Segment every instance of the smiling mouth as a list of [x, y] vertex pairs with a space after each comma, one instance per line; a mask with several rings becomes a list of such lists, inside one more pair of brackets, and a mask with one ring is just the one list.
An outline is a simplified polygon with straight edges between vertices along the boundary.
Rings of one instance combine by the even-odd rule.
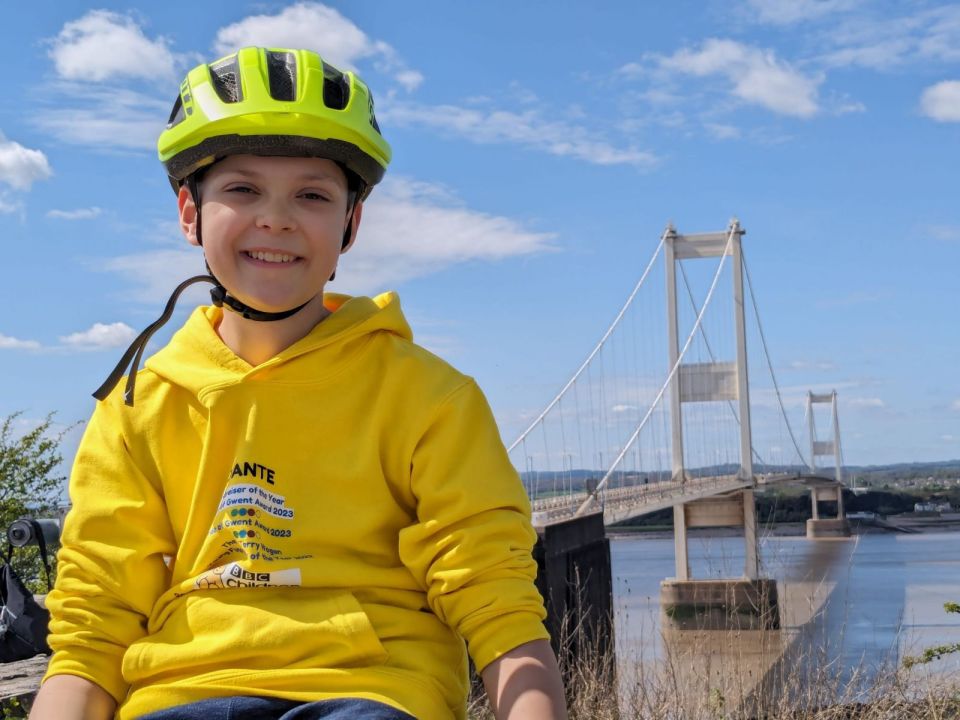
[[277, 253], [261, 251], [243, 251], [244, 255], [251, 259], [274, 264], [287, 264], [295, 262], [302, 259], [295, 255], [284, 253]]

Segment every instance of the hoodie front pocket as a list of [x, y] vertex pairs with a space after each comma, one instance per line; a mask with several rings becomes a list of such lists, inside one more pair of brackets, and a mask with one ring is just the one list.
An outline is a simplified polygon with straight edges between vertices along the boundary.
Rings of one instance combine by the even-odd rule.
[[133, 643], [125, 653], [122, 667], [124, 679], [131, 684], [162, 675], [185, 676], [220, 670], [254, 671], [287, 668], [345, 668], [384, 664], [387, 654], [362, 607], [350, 592], [299, 588], [250, 588], [192, 592], [175, 600], [161, 628], [155, 633]]

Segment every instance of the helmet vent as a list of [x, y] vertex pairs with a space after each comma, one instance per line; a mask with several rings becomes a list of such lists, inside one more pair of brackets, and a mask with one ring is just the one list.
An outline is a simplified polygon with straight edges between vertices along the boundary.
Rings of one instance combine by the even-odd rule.
[[336, 68], [326, 63], [323, 63], [324, 82], [323, 89], [323, 99], [324, 103], [329, 109], [342, 110], [348, 105], [350, 94], [350, 86], [345, 76]]
[[167, 127], [170, 128], [180, 123], [185, 119], [185, 115], [182, 100], [182, 96], [178, 94], [172, 109], [168, 120]]
[[226, 103], [236, 103], [243, 99], [242, 92], [239, 81], [238, 58], [234, 55], [224, 60], [209, 66], [213, 85], [220, 99]]
[[283, 101], [296, 101], [297, 67], [294, 53], [266, 51], [270, 95], [274, 100]]

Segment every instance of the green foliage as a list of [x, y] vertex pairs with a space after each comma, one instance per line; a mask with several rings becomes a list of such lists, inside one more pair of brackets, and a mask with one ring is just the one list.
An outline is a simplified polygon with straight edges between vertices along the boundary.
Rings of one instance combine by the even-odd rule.
[[27, 717], [27, 709], [21, 701], [19, 697], [14, 697], [4, 700], [0, 706], [0, 710], [2, 710], [2, 716], [3, 720], [20, 720]]
[[[16, 436], [16, 422], [22, 413], [18, 412], [6, 417], [0, 424], [0, 534], [0, 540], [6, 552], [5, 532], [12, 522], [21, 517], [57, 517], [57, 501], [66, 476], [58, 473], [62, 462], [60, 443], [72, 425], [57, 432], [53, 430], [53, 412], [26, 434]], [[14, 550], [13, 569], [32, 592], [46, 592], [46, 582], [38, 548], [34, 546]], [[50, 551], [52, 564], [55, 559]]]
[[[945, 656], [953, 653], [960, 652], [960, 643], [949, 643], [928, 648], [919, 656], [911, 656], [904, 658], [903, 663], [905, 667], [909, 668], [919, 664], [926, 664], [940, 659]], [[944, 604], [944, 609], [949, 613], [960, 614], [960, 604], [948, 602]]]

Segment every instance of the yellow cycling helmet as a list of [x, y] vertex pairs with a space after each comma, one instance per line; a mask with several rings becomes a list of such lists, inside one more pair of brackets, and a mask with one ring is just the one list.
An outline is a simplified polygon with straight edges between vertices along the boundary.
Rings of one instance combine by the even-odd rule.
[[181, 86], [166, 127], [158, 139], [158, 153], [176, 190], [192, 174], [221, 158], [241, 154], [330, 158], [357, 176], [362, 183], [360, 199], [381, 180], [392, 155], [389, 144], [382, 137], [374, 113], [374, 103], [367, 85], [353, 72], [341, 72], [311, 50], [246, 47], [211, 64], [202, 64], [189, 71]]

